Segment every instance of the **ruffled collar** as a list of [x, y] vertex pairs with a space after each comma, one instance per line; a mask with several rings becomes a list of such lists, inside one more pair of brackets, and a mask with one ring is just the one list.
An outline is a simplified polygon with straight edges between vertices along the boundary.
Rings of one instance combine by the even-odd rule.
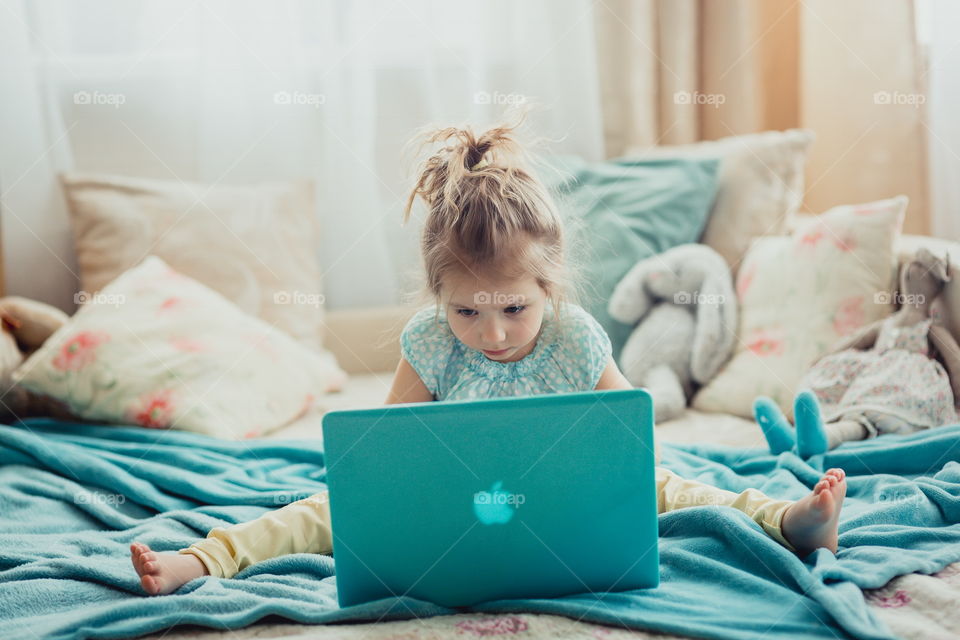
[[543, 367], [550, 359], [554, 351], [558, 347], [557, 323], [552, 306], [548, 303], [545, 308], [540, 334], [532, 351], [520, 360], [512, 362], [501, 362], [490, 359], [481, 352], [468, 347], [458, 340], [457, 348], [463, 351], [466, 364], [472, 371], [487, 378], [495, 380], [511, 380], [524, 377]]

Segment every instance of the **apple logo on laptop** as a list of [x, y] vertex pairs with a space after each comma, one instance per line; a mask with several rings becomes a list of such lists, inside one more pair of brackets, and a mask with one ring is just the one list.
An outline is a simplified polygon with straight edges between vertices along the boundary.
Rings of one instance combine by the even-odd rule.
[[496, 481], [489, 491], [480, 491], [474, 494], [473, 507], [476, 516], [481, 523], [486, 525], [499, 524], [505, 524], [511, 520], [517, 507], [525, 501], [522, 494], [515, 494], [501, 490], [502, 481]]

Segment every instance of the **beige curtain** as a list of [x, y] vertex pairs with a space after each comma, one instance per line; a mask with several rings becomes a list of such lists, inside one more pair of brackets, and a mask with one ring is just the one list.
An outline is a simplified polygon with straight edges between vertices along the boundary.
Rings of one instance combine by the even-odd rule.
[[913, 0], [601, 0], [596, 4], [595, 19], [607, 154], [612, 157], [637, 147], [685, 143], [772, 129], [810, 128], [817, 136], [810, 153], [803, 211], [821, 212], [835, 205], [868, 201], [905, 193], [911, 198], [904, 230], [909, 233], [929, 232], [923, 92], [921, 66], [916, 46]]

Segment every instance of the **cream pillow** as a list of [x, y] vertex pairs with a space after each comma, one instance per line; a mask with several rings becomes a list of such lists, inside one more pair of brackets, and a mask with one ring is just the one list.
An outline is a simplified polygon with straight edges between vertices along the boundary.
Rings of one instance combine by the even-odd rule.
[[728, 137], [713, 141], [639, 149], [633, 153], [651, 157], [715, 156], [721, 158], [717, 192], [708, 220], [700, 241], [714, 249], [726, 260], [735, 275], [753, 238], [784, 233], [789, 219], [800, 207], [804, 189], [804, 174], [807, 151], [814, 137], [812, 130], [793, 129]]
[[284, 426], [308, 410], [326, 389], [342, 384], [347, 375], [318, 354], [267, 323], [247, 314], [215, 291], [173, 270], [159, 257], [151, 256], [106, 286], [14, 372], [14, 381], [31, 391], [63, 401], [73, 414], [85, 419], [162, 428], [176, 428], [228, 439], [253, 437]]
[[324, 314], [321, 274], [317, 256], [320, 238], [312, 182], [270, 183], [246, 186], [208, 186], [191, 183], [95, 174], [67, 173], [61, 176], [72, 219], [81, 284], [81, 302], [149, 254], [158, 256], [175, 269], [217, 291], [246, 311], [279, 328], [303, 343], [317, 349], [322, 349]]
[[811, 364], [841, 339], [864, 325], [879, 320], [890, 313], [889, 294], [893, 290], [897, 269], [896, 245], [908, 199], [904, 195], [892, 199], [860, 205], [839, 206], [804, 223], [789, 236], [760, 238], [751, 245], [735, 283], [740, 306], [738, 343], [734, 356], [714, 379], [698, 392], [691, 403], [696, 409], [751, 417], [753, 400], [760, 394], [775, 399], [787, 415], [792, 415], [793, 398], [802, 377]]

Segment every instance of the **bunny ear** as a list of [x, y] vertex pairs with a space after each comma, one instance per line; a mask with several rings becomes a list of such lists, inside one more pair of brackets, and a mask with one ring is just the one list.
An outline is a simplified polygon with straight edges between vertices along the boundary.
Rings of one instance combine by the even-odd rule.
[[633, 325], [648, 312], [653, 303], [653, 299], [646, 289], [645, 284], [648, 274], [660, 265], [657, 255], [639, 262], [624, 275], [616, 286], [607, 306], [608, 312], [612, 318], [624, 324]]
[[922, 256], [927, 267], [930, 271], [935, 273], [936, 277], [943, 282], [948, 282], [950, 279], [950, 271], [949, 252], [944, 259], [923, 248], [918, 253], [918, 257]]
[[693, 342], [690, 368], [692, 378], [701, 385], [713, 378], [730, 355], [736, 336], [737, 308], [733, 290], [728, 271], [712, 271], [705, 277], [700, 289], [700, 297], [696, 306], [696, 324]]

